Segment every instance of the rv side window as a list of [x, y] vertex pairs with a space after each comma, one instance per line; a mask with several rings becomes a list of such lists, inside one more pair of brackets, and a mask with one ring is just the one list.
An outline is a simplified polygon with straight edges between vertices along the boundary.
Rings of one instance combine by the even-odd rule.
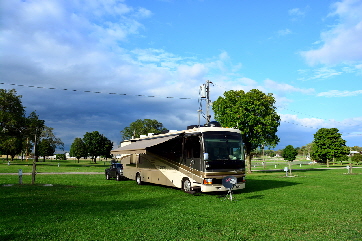
[[185, 146], [186, 158], [200, 158], [200, 140], [199, 136], [191, 136], [186, 138]]

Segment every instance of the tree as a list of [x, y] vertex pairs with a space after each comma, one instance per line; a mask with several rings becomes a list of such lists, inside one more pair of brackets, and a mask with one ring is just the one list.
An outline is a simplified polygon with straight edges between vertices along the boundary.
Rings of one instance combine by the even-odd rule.
[[349, 148], [351, 149], [349, 150], [353, 151], [357, 151], [362, 152], [362, 147], [356, 146], [354, 146]]
[[318, 161], [325, 163], [327, 163], [327, 167], [329, 167], [329, 161], [341, 156], [346, 155], [350, 152], [349, 151], [345, 144], [346, 142], [341, 136], [337, 128], [321, 128], [314, 134], [314, 138], [313, 157]]
[[133, 138], [139, 138], [141, 134], [142, 135], [146, 135], [149, 133], [159, 134], [163, 132], [163, 131], [167, 131], [167, 129], [163, 127], [163, 124], [154, 119], [145, 119], [143, 120], [139, 119], [131, 123], [129, 127], [125, 127], [121, 132], [121, 133], [123, 140], [125, 140]]
[[78, 158], [77, 159], [79, 164], [79, 159], [83, 157], [87, 157], [88, 152], [85, 144], [81, 138], [75, 138], [72, 144], [71, 145], [70, 152], [70, 156]]
[[0, 150], [2, 154], [10, 155], [12, 159], [15, 155], [20, 153], [22, 148], [22, 140], [24, 133], [23, 129], [25, 125], [25, 111], [21, 101], [21, 96], [17, 94], [15, 89], [10, 90], [0, 89]]
[[289, 161], [289, 169], [291, 175], [291, 162], [293, 162], [296, 158], [296, 157], [298, 154], [298, 149], [293, 147], [292, 145], [288, 145], [283, 151], [282, 153], [282, 157], [286, 160]]
[[302, 146], [301, 151], [303, 155], [303, 157], [308, 158], [310, 158], [311, 157], [314, 143], [313, 142], [306, 145], [307, 146]]
[[357, 163], [358, 166], [359, 162], [362, 162], [362, 154], [357, 154], [359, 153], [355, 154], [352, 156], [351, 155], [351, 159], [352, 161]]
[[49, 139], [42, 139], [38, 145], [38, 154], [41, 156], [43, 156], [43, 161], [45, 161], [45, 157], [54, 155], [55, 149], [55, 148], [51, 143]]
[[83, 138], [83, 142], [85, 143], [87, 151], [92, 160], [96, 163], [96, 160], [97, 156], [110, 156], [110, 151], [112, 150], [113, 144], [111, 141], [97, 131], [92, 131], [94, 132], [86, 132], [86, 133]]
[[224, 97], [219, 97], [213, 104], [213, 110], [215, 114], [215, 119], [224, 127], [231, 127], [239, 129], [241, 132], [244, 144], [248, 169], [248, 172], [251, 173], [251, 152], [261, 146], [268, 146], [273, 147], [277, 145], [279, 141], [277, 134], [276, 136], [277, 129], [280, 124], [280, 116], [276, 113], [275, 100], [271, 93], [265, 94], [257, 89], [253, 89], [246, 93], [242, 90], [236, 91], [232, 90], [224, 92]]
[[12, 162], [14, 158], [17, 154], [21, 153], [22, 147], [22, 141], [21, 137], [15, 136], [11, 136], [2, 141], [2, 147], [5, 151], [3, 152], [7, 155], [10, 155], [11, 159]]
[[53, 132], [53, 128], [49, 127], [48, 127], [44, 125], [44, 127], [40, 137], [41, 141], [40, 140], [38, 151], [39, 149], [39, 155], [43, 156], [45, 162], [45, 156], [53, 156], [56, 149], [57, 148], [64, 150], [64, 144], [61, 140], [61, 139], [56, 137]]
[[35, 160], [36, 162], [39, 155], [37, 146], [39, 145], [41, 139], [41, 135], [45, 127], [44, 123], [46, 122], [44, 120], [40, 120], [38, 115], [37, 115], [35, 111], [33, 111], [26, 120], [26, 129], [25, 127], [26, 136], [29, 137], [30, 141], [32, 142], [34, 147], [34, 152]]

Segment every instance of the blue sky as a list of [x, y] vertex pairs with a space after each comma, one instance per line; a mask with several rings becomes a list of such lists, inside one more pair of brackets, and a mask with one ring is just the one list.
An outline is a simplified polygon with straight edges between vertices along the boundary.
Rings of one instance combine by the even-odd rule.
[[281, 140], [277, 150], [289, 145], [301, 147], [313, 141], [313, 136], [319, 128], [338, 128], [349, 146], [362, 146], [362, 49], [362, 0], [281, 1], [141, 0], [124, 1], [108, 0], [67, 1], [61, 0], [34, 1], [2, 0], [1, 5], [0, 64], [1, 88], [9, 89], [15, 88], [20, 95], [28, 113], [35, 110], [64, 142], [67, 150], [75, 137], [82, 137], [87, 132], [97, 130], [117, 144], [121, 141], [120, 131], [136, 119], [156, 119], [169, 129], [181, 130], [190, 125], [198, 123], [198, 98], [199, 86], [209, 80], [215, 84], [211, 86], [211, 99], [216, 100], [224, 91], [241, 89], [248, 91], [255, 88], [267, 93], [273, 93], [282, 121], [278, 133]]

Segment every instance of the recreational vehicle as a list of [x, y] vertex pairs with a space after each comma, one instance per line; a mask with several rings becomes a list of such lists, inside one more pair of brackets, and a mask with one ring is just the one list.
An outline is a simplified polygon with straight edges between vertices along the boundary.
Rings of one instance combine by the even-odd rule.
[[228, 191], [228, 189], [222, 185], [222, 178], [229, 176], [234, 176], [237, 180], [233, 190], [245, 188], [245, 163], [244, 152], [241, 135], [239, 130], [231, 128], [223, 128], [218, 125], [213, 124], [206, 126], [190, 126], [186, 130], [169, 132], [164, 134], [150, 135], [124, 142], [120, 148], [110, 151], [115, 156], [121, 156], [119, 162], [123, 164], [123, 174], [126, 178], [135, 180], [139, 184], [146, 182], [180, 188], [186, 192], [197, 191], [205, 192], [222, 191]]

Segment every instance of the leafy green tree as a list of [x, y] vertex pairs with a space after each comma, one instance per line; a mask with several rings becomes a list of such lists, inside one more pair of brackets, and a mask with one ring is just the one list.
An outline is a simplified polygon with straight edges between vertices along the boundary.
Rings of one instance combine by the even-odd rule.
[[337, 128], [321, 128], [314, 134], [314, 138], [313, 157], [318, 161], [325, 163], [327, 163], [327, 167], [329, 167], [329, 162], [335, 158], [345, 155], [349, 154], [349, 151], [345, 144], [346, 142], [341, 136]]
[[39, 145], [41, 139], [41, 135], [45, 127], [44, 123], [46, 121], [39, 119], [39, 117], [34, 110], [26, 120], [26, 127], [25, 129], [26, 135], [33, 144], [34, 150], [35, 160], [36, 162], [39, 155], [39, 154], [37, 146]]
[[264, 145], [265, 146], [273, 147], [277, 145], [279, 141], [279, 139], [276, 133], [280, 123], [280, 116], [277, 114], [275, 104], [275, 99], [271, 93], [265, 95], [261, 90], [253, 89], [246, 93], [241, 90], [238, 91], [232, 90], [224, 92], [224, 96], [217, 99], [213, 104], [213, 110], [215, 114], [215, 119], [224, 127], [230, 127], [239, 129], [241, 132], [244, 144], [248, 169], [248, 172], [251, 173], [251, 167], [252, 151]]
[[94, 162], [95, 164], [97, 156], [110, 156], [110, 151], [112, 150], [113, 144], [111, 141], [97, 131], [92, 131], [94, 132], [86, 132], [86, 133], [83, 138], [83, 142], [85, 143], [88, 154]]
[[288, 145], [283, 151], [282, 153], [282, 157], [289, 162], [289, 169], [290, 175], [292, 174], [291, 167], [291, 162], [293, 162], [296, 158], [296, 157], [298, 154], [298, 149], [293, 147], [292, 145]]
[[55, 149], [55, 148], [51, 143], [49, 139], [42, 139], [38, 145], [38, 154], [43, 157], [43, 161], [45, 161], [45, 157], [54, 155]]
[[129, 127], [125, 127], [121, 132], [121, 133], [123, 140], [125, 140], [133, 138], [139, 138], [141, 134], [142, 135], [146, 135], [149, 133], [159, 134], [167, 130], [163, 125], [163, 124], [154, 119], [139, 119], [131, 123]]
[[362, 162], [362, 154], [353, 154], [355, 155], [351, 156], [351, 159], [352, 161], [357, 163], [358, 166], [359, 162]]
[[87, 157], [88, 151], [87, 153], [87, 148], [85, 144], [81, 138], [75, 138], [72, 144], [71, 145], [70, 152], [70, 156], [78, 158], [77, 159], [79, 164], [79, 159], [83, 157]]
[[8, 91], [4, 89], [0, 89], [0, 147], [1, 153], [9, 155], [13, 158], [17, 154], [21, 153], [22, 139], [24, 135], [25, 117], [25, 110], [22, 104], [21, 99], [22, 96], [16, 94], [16, 90], [14, 89]]
[[22, 140], [20, 137], [16, 136], [11, 137], [11, 136], [7, 138], [2, 142], [2, 146], [5, 151], [6, 155], [10, 155], [11, 159], [12, 162], [14, 158], [17, 154], [21, 153], [22, 147]]
[[349, 160], [348, 156], [346, 155], [342, 155], [344, 156], [336, 157], [336, 160], [338, 163], [339, 161], [342, 166], [343, 162], [348, 162]]
[[286, 160], [291, 162], [295, 160], [297, 155], [298, 155], [298, 150], [291, 145], [289, 145], [283, 150], [282, 155], [282, 157]]
[[57, 148], [61, 149], [59, 150], [64, 150], [64, 144], [61, 140], [61, 139], [56, 137], [53, 132], [54, 129], [50, 127], [48, 127], [44, 125], [44, 127], [40, 137], [41, 139], [40, 146], [39, 150], [41, 151], [39, 154], [44, 157], [44, 161], [45, 160], [45, 156], [53, 156], [56, 149]]

